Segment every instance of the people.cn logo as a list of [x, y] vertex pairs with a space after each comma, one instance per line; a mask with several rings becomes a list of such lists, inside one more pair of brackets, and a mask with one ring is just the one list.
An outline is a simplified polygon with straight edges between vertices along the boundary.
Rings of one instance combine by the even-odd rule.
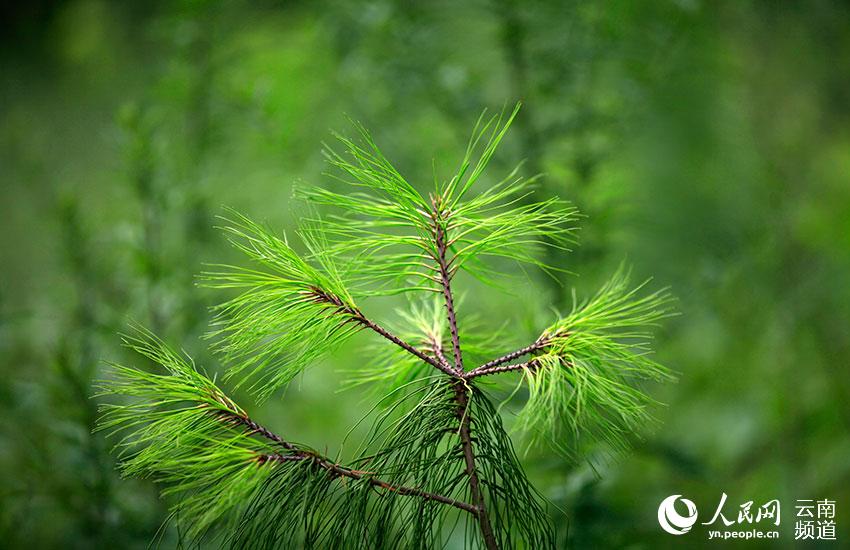
[[[681, 535], [687, 533], [696, 522], [698, 514], [695, 504], [690, 500], [681, 497], [681, 495], [672, 495], [663, 500], [659, 506], [658, 511], [658, 521], [661, 527], [667, 532], [674, 535]], [[687, 515], [680, 515], [675, 508], [676, 502], [679, 498], [687, 509]]]

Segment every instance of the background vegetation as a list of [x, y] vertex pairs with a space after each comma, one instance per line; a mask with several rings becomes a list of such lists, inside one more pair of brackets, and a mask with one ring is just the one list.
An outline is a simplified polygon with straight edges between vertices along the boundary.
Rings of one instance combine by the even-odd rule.
[[[142, 548], [157, 535], [172, 547], [177, 533], [156, 533], [167, 511], [150, 484], [118, 480], [106, 442], [90, 433], [97, 413], [91, 385], [103, 359], [123, 358], [116, 335], [132, 318], [213, 366], [202, 340], [212, 296], [193, 284], [203, 262], [231, 260], [233, 254], [212, 226], [226, 204], [281, 229], [292, 228], [299, 212], [290, 199], [293, 181], [326, 185], [320, 148], [332, 129], [348, 131], [347, 115], [364, 123], [402, 172], [425, 187], [451, 172], [482, 109], [526, 103], [495, 163], [504, 170], [523, 159], [526, 174], [544, 173], [543, 192], [571, 199], [585, 213], [577, 251], [555, 260], [576, 273], [559, 286], [532, 272], [510, 295], [470, 290], [461, 307], [488, 320], [518, 318], [523, 332], [549, 304], [569, 308], [571, 288], [595, 289], [626, 257], [637, 274], [673, 288], [681, 313], [658, 334], [658, 359], [680, 373], [679, 384], [652, 389], [662, 403], [659, 428], [644, 434], [630, 457], [593, 468], [532, 449], [524, 460], [532, 480], [569, 514], [556, 518], [565, 547], [647, 547], [708, 544], [696, 537], [673, 538], [661, 532], [654, 517], [660, 499], [680, 492], [711, 511], [725, 491], [732, 510], [745, 501], [783, 500], [783, 545], [793, 543], [792, 501], [799, 498], [836, 499], [838, 540], [850, 541], [850, 76], [850, 7], [841, 2], [559, 1], [473, 0], [469, 2], [247, 2], [44, 0], [3, 8], [0, 59], [0, 537], [6, 547]], [[345, 370], [357, 367], [357, 357], [347, 352], [306, 373], [297, 386], [255, 412], [264, 422], [316, 448], [334, 448], [365, 406], [361, 391], [337, 392]]]

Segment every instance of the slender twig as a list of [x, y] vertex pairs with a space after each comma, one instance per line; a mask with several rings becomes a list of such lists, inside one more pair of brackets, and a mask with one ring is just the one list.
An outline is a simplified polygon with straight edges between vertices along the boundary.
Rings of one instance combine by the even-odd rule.
[[217, 414], [232, 423], [246, 427], [251, 434], [257, 434], [277, 444], [294, 453], [299, 453], [303, 451], [298, 447], [288, 442], [269, 430], [257, 423], [247, 416], [239, 415], [229, 411], [219, 410]]
[[450, 365], [441, 363], [440, 361], [422, 352], [364, 316], [358, 311], [359, 315], [354, 317], [355, 321], [379, 334], [417, 357], [448, 375], [453, 377], [457, 377], [457, 373], [452, 369]]
[[283, 447], [289, 454], [268, 453], [258, 454], [256, 460], [261, 465], [271, 462], [284, 462], [304, 460], [310, 460], [316, 466], [328, 471], [330, 475], [337, 477], [344, 477], [357, 480], [364, 480], [374, 486], [405, 496], [412, 496], [443, 503], [455, 507], [473, 514], [478, 515], [479, 509], [471, 504], [438, 494], [426, 492], [412, 487], [394, 485], [383, 480], [372, 477], [370, 473], [345, 467], [335, 463], [328, 458], [313, 451], [297, 447], [246, 416], [239, 415], [229, 411], [220, 411], [216, 413], [231, 423], [243, 426], [252, 434], [256, 434]]
[[313, 285], [306, 293], [315, 301], [335, 305], [335, 311], [346, 316], [352, 321], [375, 332], [420, 359], [451, 376], [456, 377], [457, 373], [447, 364], [443, 364], [438, 360], [428, 355], [368, 318], [357, 308], [352, 307], [344, 302], [337, 296]]
[[482, 376], [513, 371], [523, 369], [529, 369], [534, 370], [540, 365], [536, 359], [529, 360], [531, 361], [520, 363], [493, 367], [486, 369], [478, 368], [467, 373], [464, 378], [468, 380]]
[[[454, 385], [456, 402], [458, 406], [457, 413], [460, 422], [459, 433], [470, 490], [471, 499], [477, 509], [477, 519], [487, 550], [498, 550], [498, 544], [488, 515], [475, 464], [475, 458], [471, 434], [471, 424], [468, 389], [465, 380], [455, 380]], [[451, 336], [456, 370], [459, 374], [464, 372], [461, 350], [450, 282], [449, 268], [446, 259], [447, 248], [445, 230], [443, 224], [443, 213], [439, 197], [431, 196], [433, 209], [431, 214], [438, 264]]]
[[469, 372], [464, 376], [468, 379], [485, 374], [491, 374], [497, 372], [501, 372], [505, 369], [500, 370], [493, 368], [539, 350], [545, 347], [548, 342], [544, 337], [540, 337], [536, 342], [483, 364]]

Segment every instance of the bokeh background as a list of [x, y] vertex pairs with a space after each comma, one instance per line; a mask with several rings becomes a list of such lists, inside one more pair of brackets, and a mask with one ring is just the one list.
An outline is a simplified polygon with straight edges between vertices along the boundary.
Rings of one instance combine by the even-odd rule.
[[[219, 368], [202, 341], [210, 305], [220, 298], [193, 284], [204, 262], [238, 261], [213, 226], [225, 204], [284, 231], [298, 223], [291, 199], [292, 184], [325, 184], [321, 147], [333, 130], [351, 131], [347, 116], [363, 122], [410, 181], [424, 186], [453, 167], [480, 112], [525, 104], [490, 172], [494, 179], [521, 160], [525, 174], [545, 173], [540, 193], [568, 198], [583, 211], [580, 248], [560, 261], [574, 272], [561, 286], [532, 273], [512, 295], [483, 290], [467, 296], [463, 307], [524, 327], [536, 304], [568, 308], [571, 288], [589, 292], [626, 258], [639, 278], [654, 276], [653, 286], [671, 286], [681, 313], [657, 333], [657, 357], [680, 374], [678, 384], [651, 389], [660, 402], [658, 427], [636, 435], [634, 453], [595, 469], [534, 449], [525, 459], [532, 480], [566, 515], [553, 511], [563, 548], [639, 548], [707, 546], [704, 527], [680, 538], [662, 533], [655, 518], [658, 502], [673, 493], [694, 499], [707, 521], [724, 491], [730, 517], [744, 501], [782, 500], [782, 538], [769, 546], [792, 547], [795, 499], [836, 499], [837, 537], [850, 545], [850, 37], [850, 6], [840, 1], [777, 2], [673, 0], [554, 1], [310, 2], [40, 0], [3, 6], [0, 19], [0, 546], [10, 548], [143, 548], [157, 536], [170, 548], [180, 536], [172, 527], [157, 534], [168, 510], [149, 482], [120, 480], [107, 441], [91, 432], [97, 415], [93, 384], [105, 359], [129, 360], [116, 335], [136, 319], [215, 370]], [[258, 408], [242, 397], [245, 407], [278, 430], [315, 447], [334, 450], [366, 405], [362, 392], [338, 392], [343, 371], [362, 361], [355, 345], [305, 374], [286, 394]], [[373, 305], [375, 312], [391, 316], [395, 303]]]

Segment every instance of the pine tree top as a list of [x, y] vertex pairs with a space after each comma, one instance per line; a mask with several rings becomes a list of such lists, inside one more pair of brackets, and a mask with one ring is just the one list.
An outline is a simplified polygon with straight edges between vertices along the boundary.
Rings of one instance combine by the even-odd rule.
[[[223, 227], [231, 242], [251, 260], [250, 266], [216, 266], [202, 278], [210, 288], [237, 290], [236, 296], [220, 305], [210, 338], [228, 369], [224, 381], [232, 387], [247, 386], [262, 402], [358, 331], [372, 332], [384, 347], [367, 355], [354, 383], [378, 385], [382, 411], [355, 460], [347, 464], [269, 431], [226, 395], [215, 379], [143, 328], [126, 338], [126, 344], [161, 367], [157, 373], [140, 367], [113, 365], [110, 377], [101, 383], [104, 393], [127, 397], [105, 407], [101, 428], [118, 434], [124, 474], [153, 478], [175, 495], [174, 516], [190, 540], [213, 535], [233, 547], [398, 548], [441, 548], [452, 532], [461, 532], [471, 546], [493, 548], [549, 548], [555, 541], [543, 498], [528, 481], [485, 382], [503, 376], [518, 376], [529, 392], [517, 424], [530, 438], [571, 456], [583, 440], [599, 441], [618, 452], [649, 417], [650, 398], [640, 388], [641, 381], [670, 379], [669, 372], [650, 357], [648, 328], [672, 313], [667, 292], [641, 293], [643, 285], [630, 286], [628, 272], [622, 268], [590, 299], [578, 301], [524, 347], [489, 360], [475, 360], [501, 347], [491, 327], [474, 327], [459, 321], [453, 281], [461, 270], [487, 283], [498, 284], [500, 260], [535, 266], [555, 276], [560, 269], [540, 259], [542, 246], [565, 251], [573, 244], [577, 209], [558, 199], [535, 200], [532, 181], [514, 172], [478, 193], [473, 191], [519, 109], [507, 117], [480, 118], [455, 176], [423, 195], [392, 166], [362, 127], [357, 140], [337, 136], [346, 153], [326, 152], [336, 177], [354, 188], [343, 194], [320, 188], [300, 189], [299, 196], [329, 214], [306, 216], [297, 235], [307, 250], [299, 255], [286, 237], [231, 211]], [[410, 308], [391, 329], [367, 315], [363, 303], [373, 296], [414, 292]]]

